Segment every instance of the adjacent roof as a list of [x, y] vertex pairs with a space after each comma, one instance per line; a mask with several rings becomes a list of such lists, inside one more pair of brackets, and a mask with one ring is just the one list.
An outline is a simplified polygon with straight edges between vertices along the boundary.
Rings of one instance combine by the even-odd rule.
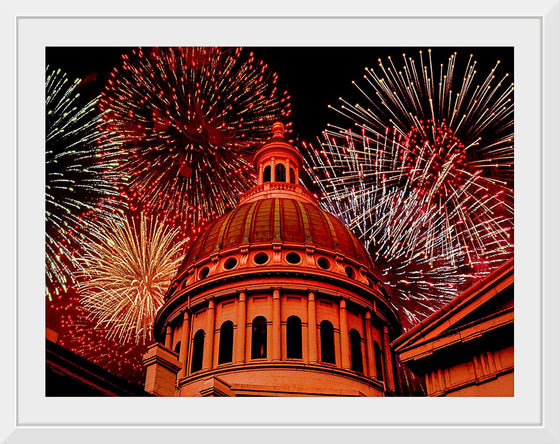
[[463, 343], [505, 326], [513, 325], [513, 299], [514, 261], [512, 257], [500, 267], [472, 286], [445, 306], [417, 324], [394, 341], [392, 345], [406, 364], [411, 360], [420, 360], [430, 355], [434, 352], [458, 343]]

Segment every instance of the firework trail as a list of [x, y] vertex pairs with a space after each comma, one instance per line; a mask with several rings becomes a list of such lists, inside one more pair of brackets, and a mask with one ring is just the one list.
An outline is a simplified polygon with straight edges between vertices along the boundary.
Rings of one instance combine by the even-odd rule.
[[478, 83], [475, 60], [469, 58], [464, 72], [456, 74], [456, 53], [436, 70], [429, 50], [427, 58], [421, 50], [418, 61], [403, 55], [403, 65], [399, 70], [391, 58], [385, 63], [380, 60], [378, 69], [366, 69], [363, 86], [354, 82], [362, 101], [353, 105], [342, 99], [340, 107], [334, 108], [348, 125], [329, 126], [319, 139], [320, 148], [305, 146], [307, 170], [327, 209], [340, 216], [365, 243], [383, 273], [385, 283], [392, 288], [399, 302], [395, 304], [408, 324], [412, 324], [454, 297], [463, 286], [481, 277], [511, 254], [513, 237], [513, 87], [506, 74], [496, 79], [498, 64]]
[[140, 48], [123, 57], [122, 66], [113, 70], [100, 102], [106, 124], [105, 137], [117, 142], [121, 160], [118, 169], [127, 176], [129, 184], [127, 194], [132, 210], [165, 217], [168, 224], [182, 229], [184, 235], [188, 235], [216, 216], [224, 213], [235, 205], [238, 196], [252, 185], [254, 178], [251, 156], [269, 135], [271, 124], [276, 121], [284, 121], [291, 113], [288, 95], [279, 93], [276, 86], [277, 76], [268, 69], [267, 65], [254, 59], [252, 53], [245, 59], [241, 49], [209, 48]]
[[[97, 98], [87, 102], [80, 97], [79, 90], [81, 79], [70, 80], [67, 75], [60, 70], [54, 70], [47, 66], [46, 71], [46, 246], [46, 295], [50, 301], [54, 296], [65, 292], [76, 282], [73, 273], [76, 268], [75, 249], [87, 236], [82, 217], [87, 213], [94, 214], [100, 217], [104, 214], [113, 212], [120, 207], [116, 202], [119, 196], [118, 187], [121, 181], [112, 171], [114, 159], [109, 154], [101, 163], [96, 154], [101, 142], [99, 138], [98, 126], [102, 121], [96, 109]], [[110, 141], [104, 141], [106, 149], [111, 145]]]
[[151, 330], [156, 313], [163, 303], [164, 295], [183, 257], [185, 241], [176, 241], [179, 229], [172, 229], [161, 223], [156, 219], [150, 220], [141, 215], [138, 221], [123, 217], [100, 223], [95, 226], [91, 241], [86, 244], [83, 256], [78, 259], [81, 269], [79, 276], [79, 286], [81, 302], [89, 318], [96, 321], [96, 328], [101, 328], [106, 332], [107, 338], [121, 343], [132, 342], [145, 344], [152, 337]]

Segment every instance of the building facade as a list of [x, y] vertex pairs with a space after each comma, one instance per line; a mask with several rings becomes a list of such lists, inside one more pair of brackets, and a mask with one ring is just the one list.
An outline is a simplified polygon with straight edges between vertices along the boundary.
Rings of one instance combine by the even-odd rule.
[[425, 381], [426, 392], [428, 396], [514, 396], [514, 259], [512, 258], [485, 278], [478, 282], [441, 309], [419, 323], [393, 342], [393, 346], [404, 364]]
[[145, 391], [159, 396], [392, 396], [400, 394], [394, 353], [390, 345], [403, 331], [370, 256], [358, 239], [337, 218], [322, 210], [314, 196], [298, 182], [303, 157], [285, 138], [283, 125], [278, 123], [273, 126], [272, 138], [255, 153], [254, 161], [258, 179], [257, 185], [242, 196], [236, 208], [213, 223], [194, 241], [168, 292], [154, 324], [154, 336], [158, 342], [149, 348], [143, 359], [146, 370]]

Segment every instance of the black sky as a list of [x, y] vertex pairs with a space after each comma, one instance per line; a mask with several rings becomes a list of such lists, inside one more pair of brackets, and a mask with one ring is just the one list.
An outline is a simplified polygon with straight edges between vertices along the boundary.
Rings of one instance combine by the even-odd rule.
[[[287, 90], [292, 99], [294, 136], [311, 142], [326, 126], [327, 122], [336, 121], [336, 113], [328, 108], [328, 104], [337, 105], [339, 96], [348, 99], [358, 98], [356, 88], [350, 83], [354, 80], [358, 82], [362, 79], [365, 67], [376, 67], [380, 58], [385, 61], [390, 55], [398, 68], [402, 66], [402, 53], [417, 59], [419, 50], [427, 51], [426, 47], [251, 47], [244, 50], [254, 52], [256, 57], [268, 64], [272, 70], [278, 73], [279, 89]], [[103, 89], [109, 73], [114, 67], [120, 67], [122, 54], [129, 52], [131, 48], [113, 47], [47, 47], [46, 52], [46, 64], [53, 68], [61, 68], [72, 77], [82, 77], [89, 76], [90, 81], [84, 89], [84, 94], [93, 97]], [[471, 53], [478, 62], [478, 75], [481, 82], [495, 64], [497, 60], [501, 60], [500, 73], [509, 73], [513, 77], [513, 47], [476, 47], [431, 47], [435, 67], [440, 63], [447, 63], [447, 58], [454, 52], [458, 53], [456, 72], [463, 72]]]

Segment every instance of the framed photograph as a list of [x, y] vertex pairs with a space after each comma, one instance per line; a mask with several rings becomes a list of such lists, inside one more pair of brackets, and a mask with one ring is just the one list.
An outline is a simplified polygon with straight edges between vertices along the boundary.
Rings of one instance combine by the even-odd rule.
[[[435, 1], [422, 4], [364, 6], [353, 3], [336, 6], [287, 4], [273, 7], [254, 3], [168, 6], [130, 3], [106, 6], [14, 5], [2, 20], [14, 64], [3, 70], [6, 87], [6, 120], [10, 120], [8, 165], [15, 165], [4, 175], [6, 203], [16, 217], [5, 218], [5, 270], [10, 270], [1, 326], [6, 339], [3, 378], [5, 380], [0, 438], [2, 442], [495, 442], [560, 443], [560, 390], [556, 375], [560, 372], [558, 309], [560, 2], [539, 1], [522, 6], [480, 3], [459, 6]], [[127, 161], [149, 176], [150, 166], [166, 160], [138, 157], [135, 149], [163, 128], [171, 125], [169, 112], [175, 105], [151, 112], [146, 121], [131, 119], [127, 104], [139, 104], [159, 97], [157, 88], [147, 83], [146, 93], [135, 74], [165, 77], [166, 65], [149, 64], [168, 48], [244, 48], [251, 64], [254, 58], [265, 62], [257, 67], [262, 78], [271, 64], [281, 80], [283, 75], [314, 87], [305, 100], [281, 95], [282, 82], [259, 104], [253, 122], [267, 122], [276, 140], [321, 143], [324, 160], [337, 142], [335, 129], [346, 119], [360, 128], [355, 139], [347, 132], [343, 139], [351, 139], [353, 152], [360, 143], [408, 145], [423, 138], [422, 130], [399, 129], [400, 97], [437, 89], [445, 92], [449, 76], [463, 77], [463, 86], [478, 69], [484, 84], [468, 94], [436, 95], [455, 115], [436, 128], [430, 118], [415, 127], [434, 132], [448, 155], [460, 144], [461, 100], [476, 102], [491, 98], [499, 106], [485, 108], [471, 123], [497, 137], [488, 149], [493, 155], [479, 161], [482, 168], [500, 169], [502, 152], [512, 153], [515, 135], [514, 160], [508, 175], [516, 174], [511, 200], [501, 206], [488, 203], [503, 192], [489, 185], [483, 194], [477, 194], [478, 214], [504, 212], [509, 205], [516, 242], [510, 243], [515, 260], [513, 343], [509, 352], [499, 355], [514, 395], [443, 388], [448, 381], [427, 376], [421, 384], [424, 396], [385, 396], [399, 394], [387, 366], [402, 365], [375, 351], [373, 339], [367, 327], [373, 315], [379, 324], [379, 342], [383, 340], [383, 321], [390, 326], [392, 309], [377, 305], [359, 314], [356, 298], [338, 301], [327, 396], [316, 388], [294, 384], [293, 391], [307, 396], [273, 396], [275, 384], [281, 384], [281, 377], [271, 376], [266, 389], [254, 390], [249, 381], [224, 384], [224, 363], [253, 359], [256, 372], [267, 371], [259, 359], [286, 360], [292, 368], [306, 371], [329, 363], [327, 325], [302, 348], [300, 336], [310, 337], [307, 301], [300, 317], [280, 318], [280, 300], [294, 308], [299, 296], [285, 299], [281, 289], [272, 288], [268, 321], [251, 308], [257, 291], [247, 283], [247, 336], [254, 347], [240, 348], [235, 324], [219, 321], [225, 302], [214, 310], [213, 295], [203, 316], [174, 307], [174, 292], [189, 285], [189, 279], [203, 279], [219, 265], [225, 274], [234, 272], [243, 258], [209, 257], [207, 271], [201, 262], [207, 245], [194, 244], [184, 265], [184, 280], [171, 277], [166, 283], [165, 303], [149, 330], [115, 325], [110, 341], [94, 341], [94, 326], [106, 323], [106, 293], [102, 300], [94, 292], [88, 306], [96, 315], [76, 317], [76, 298], [60, 304], [57, 292], [68, 283], [55, 270], [65, 266], [66, 224], [63, 220], [50, 240], [49, 164], [66, 161], [48, 151], [51, 137], [65, 137], [81, 116], [65, 121], [70, 109], [54, 124], [48, 119], [71, 100], [73, 76], [80, 78], [80, 95], [97, 95], [104, 88], [115, 95], [101, 98], [102, 122], [120, 137], [128, 138], [116, 152], [112, 145], [106, 151], [116, 156], [108, 160], [116, 172]], [[51, 391], [53, 374], [45, 372], [45, 355], [63, 359], [65, 352], [48, 345], [75, 335], [82, 358], [103, 356], [119, 378], [125, 374], [135, 385], [120, 385], [109, 375], [84, 365], [89, 378], [113, 397]], [[221, 208], [223, 196], [238, 183], [233, 174], [225, 179], [207, 163], [238, 161], [225, 152], [195, 164], [193, 154], [180, 161], [180, 178], [213, 197], [202, 208], [188, 201], [184, 208], [166, 207], [167, 185], [158, 191], [166, 218], [184, 217], [182, 224], [206, 221], [204, 211]], [[264, 154], [255, 155], [257, 188], [266, 185], [267, 194], [275, 191], [264, 182], [284, 181], [278, 190], [298, 193], [298, 161], [313, 169], [313, 160], [276, 147], [271, 160], [287, 155], [288, 161], [265, 172], [271, 164]], [[359, 251], [346, 247], [345, 253], [316, 263], [326, 273], [339, 262], [344, 280], [362, 278], [363, 288], [375, 287], [375, 277], [359, 267]], [[210, 349], [223, 378], [198, 384], [190, 375], [206, 368], [208, 344], [197, 342], [196, 330], [211, 323], [219, 341]], [[414, 341], [421, 327], [438, 324], [437, 315], [427, 316], [445, 305], [445, 313], [453, 306], [442, 304], [417, 318], [409, 314], [408, 333], [391, 345], [423, 354], [422, 343]], [[382, 101], [395, 128], [393, 136], [376, 129], [374, 100], [353, 102], [355, 91], [370, 88]], [[345, 372], [334, 369], [341, 359], [342, 366], [360, 374], [354, 380], [377, 374], [378, 383], [365, 382], [356, 397], [335, 376]], [[82, 196], [100, 192], [103, 173], [84, 171], [60, 188], [73, 188], [85, 184]], [[133, 351], [122, 343], [160, 344], [143, 351], [148, 378], [130, 364]], [[202, 123], [191, 131], [208, 144], [226, 144], [219, 126], [209, 129]], [[280, 107], [292, 99], [287, 126], [267, 121], [271, 102]], [[287, 266], [301, 266], [315, 248], [280, 256]], [[135, 184], [130, 172], [131, 195], [143, 188], [158, 189], [157, 179]], [[315, 304], [314, 290], [293, 281], [295, 289]], [[251, 80], [246, 87], [259, 90], [261, 78], [244, 72]], [[359, 177], [366, 162], [358, 153], [354, 173]], [[87, 245], [87, 233], [70, 233], [68, 237]], [[245, 292], [236, 293], [235, 308], [245, 303]], [[484, 248], [491, 249], [488, 233], [478, 239]], [[219, 397], [191, 397], [189, 389]], [[219, 95], [230, 91], [221, 83], [213, 89]], [[190, 53], [184, 60], [199, 60], [207, 55]], [[166, 386], [167, 372], [181, 375]], [[195, 350], [188, 353], [179, 345], [188, 341]], [[277, 346], [274, 338], [282, 337], [287, 351]], [[502, 176], [492, 176], [492, 183], [503, 186]], [[326, 301], [317, 312], [329, 316]], [[156, 235], [147, 221], [141, 230]], [[45, 284], [45, 237], [47, 250], [47, 284]], [[87, 275], [93, 289], [99, 276]], [[405, 289], [391, 300], [407, 299]], [[423, 177], [423, 185], [442, 176]], [[117, 102], [112, 112], [103, 100]], [[169, 83], [169, 98], [178, 85]], [[74, 162], [85, 163], [85, 157], [75, 156]], [[439, 172], [451, 167], [443, 160]], [[244, 130], [243, 121], [237, 123], [238, 133]], [[103, 252], [119, 262], [118, 254]], [[324, 361], [316, 366], [318, 350]], [[105, 149], [103, 137], [94, 141]], [[235, 84], [233, 74], [223, 80]], [[180, 321], [183, 330], [170, 328]], [[409, 171], [419, 171], [418, 161]], [[48, 319], [57, 319], [56, 329]]]

